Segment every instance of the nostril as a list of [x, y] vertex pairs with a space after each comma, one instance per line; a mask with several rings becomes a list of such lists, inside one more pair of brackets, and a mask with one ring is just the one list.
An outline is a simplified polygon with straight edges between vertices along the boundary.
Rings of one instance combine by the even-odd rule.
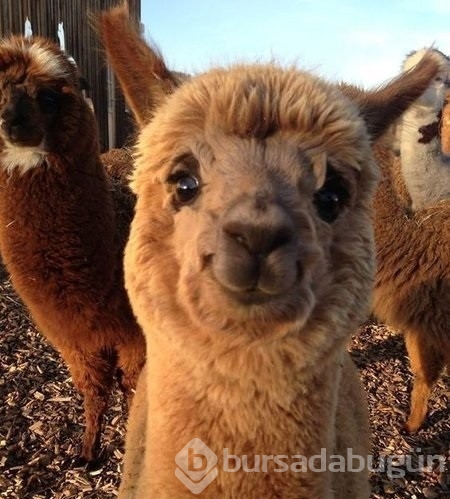
[[11, 125], [9, 128], [8, 132], [11, 138], [13, 139], [17, 139], [19, 135], [20, 128], [19, 125]]
[[268, 251], [272, 251], [280, 247], [287, 245], [293, 241], [294, 237], [294, 232], [292, 228], [287, 226], [285, 227], [280, 227], [275, 230], [273, 234], [271, 243]]
[[11, 108], [7, 108], [3, 110], [4, 111], [0, 114], [0, 118], [3, 123], [10, 123], [12, 122], [14, 118], [14, 114]]
[[224, 233], [225, 232], [226, 236], [234, 241], [239, 245], [248, 248], [248, 242], [247, 237], [248, 227], [240, 222], [228, 222], [223, 228]]

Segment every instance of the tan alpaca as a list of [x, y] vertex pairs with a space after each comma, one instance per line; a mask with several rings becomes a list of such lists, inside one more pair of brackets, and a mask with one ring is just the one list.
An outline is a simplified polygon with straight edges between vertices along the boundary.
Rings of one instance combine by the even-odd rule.
[[[126, 282], [133, 308], [146, 336], [148, 361], [138, 386], [129, 423], [121, 498], [187, 498], [195, 496], [212, 499], [269, 498], [297, 499], [368, 498], [369, 492], [366, 467], [358, 473], [329, 471], [335, 455], [346, 457], [347, 449], [364, 457], [369, 453], [366, 407], [357, 373], [346, 351], [347, 339], [367, 314], [374, 271], [374, 257], [370, 206], [378, 174], [371, 151], [371, 142], [424, 90], [438, 68], [428, 57], [412, 72], [379, 92], [356, 94], [365, 101], [358, 107], [336, 87], [298, 69], [282, 69], [273, 65], [239, 65], [210, 71], [186, 82], [167, 97], [165, 74], [154, 72], [147, 102], [161, 104], [148, 108], [133, 107], [143, 125], [138, 142], [133, 186], [138, 198], [125, 258]], [[142, 52], [142, 41], [127, 20], [126, 10], [121, 7], [100, 18], [100, 32], [120, 82], [126, 82], [127, 62], [137, 50], [141, 52], [134, 71], [143, 77], [140, 95], [144, 95], [157, 54], [149, 46]], [[201, 439], [217, 457], [211, 481], [201, 493], [182, 473], [204, 469], [199, 447], [184, 448], [192, 439]], [[226, 471], [225, 450], [234, 456], [246, 456], [248, 469], [257, 467], [266, 455], [264, 472]], [[323, 452], [328, 456], [321, 473], [308, 466], [302, 472], [291, 465]], [[102, 26], [107, 26], [124, 44], [112, 43]]]

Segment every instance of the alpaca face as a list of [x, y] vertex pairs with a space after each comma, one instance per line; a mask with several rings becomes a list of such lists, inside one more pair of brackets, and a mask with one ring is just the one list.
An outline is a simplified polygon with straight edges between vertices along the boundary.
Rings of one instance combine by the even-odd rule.
[[[368, 295], [373, 269], [373, 261], [368, 200], [376, 180], [366, 129], [354, 105], [334, 88], [305, 73], [279, 70], [269, 66], [240, 68], [210, 73], [186, 83], [172, 96], [142, 133], [138, 146], [137, 173], [134, 182], [138, 200], [130, 253], [139, 264], [139, 272], [133, 277], [139, 290], [146, 289], [145, 297], [156, 303], [172, 298], [196, 322], [224, 330], [240, 329], [262, 335], [275, 324], [305, 325], [320, 301], [322, 309], [346, 295]], [[355, 275], [364, 276], [362, 284], [352, 285]], [[351, 244], [353, 257], [344, 254]], [[348, 283], [347, 290], [342, 294], [342, 283]]]
[[1, 113], [1, 134], [5, 141], [12, 147], [33, 148], [40, 148], [44, 151], [44, 139], [48, 128], [52, 123], [56, 113], [58, 102], [58, 97], [57, 93], [50, 90], [37, 91], [35, 95], [29, 95], [26, 87], [19, 85], [12, 85], [5, 88], [2, 93], [3, 102]]
[[16, 167], [25, 171], [40, 164], [46, 153], [51, 151], [51, 147], [47, 140], [47, 133], [56, 129], [60, 109], [67, 93], [67, 86], [75, 81], [76, 71], [61, 52], [49, 42], [43, 39], [27, 40], [20, 37], [13, 38], [0, 42], [0, 147], [2, 151], [1, 160], [3, 167], [10, 170]]

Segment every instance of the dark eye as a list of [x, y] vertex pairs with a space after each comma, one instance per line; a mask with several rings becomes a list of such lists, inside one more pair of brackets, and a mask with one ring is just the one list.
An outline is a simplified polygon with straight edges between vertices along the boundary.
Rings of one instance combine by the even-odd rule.
[[56, 112], [58, 105], [58, 94], [51, 90], [41, 90], [38, 95], [38, 99], [41, 111], [48, 114]]
[[324, 185], [314, 194], [314, 202], [317, 212], [321, 219], [328, 223], [334, 222], [337, 218], [346, 204], [349, 198], [349, 194], [343, 179], [331, 170], [328, 171]]
[[194, 200], [197, 196], [199, 192], [200, 188], [200, 183], [197, 177], [191, 173], [187, 172], [179, 172], [169, 177], [169, 181], [174, 187], [174, 200], [176, 205], [184, 205], [188, 204]]

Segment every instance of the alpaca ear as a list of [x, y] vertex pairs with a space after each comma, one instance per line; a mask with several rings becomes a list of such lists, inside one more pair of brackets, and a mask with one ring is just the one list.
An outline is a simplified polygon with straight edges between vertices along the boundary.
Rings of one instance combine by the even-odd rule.
[[439, 71], [439, 64], [429, 52], [420, 61], [416, 66], [402, 74], [384, 86], [372, 91], [364, 91], [352, 86], [344, 84], [339, 88], [349, 97], [356, 102], [360, 109], [361, 114], [365, 120], [369, 133], [374, 140], [384, 133], [390, 125], [398, 119], [408, 108], [428, 87], [433, 79]]
[[98, 33], [107, 55], [108, 60], [118, 80], [128, 105], [132, 111], [138, 124], [142, 128], [151, 118], [156, 110], [165, 99], [180, 83], [179, 79], [168, 69], [159, 50], [155, 47], [151, 47], [143, 38], [137, 25], [130, 17], [128, 6], [126, 0], [123, 4], [108, 11], [102, 12], [93, 18], [93, 23]]

